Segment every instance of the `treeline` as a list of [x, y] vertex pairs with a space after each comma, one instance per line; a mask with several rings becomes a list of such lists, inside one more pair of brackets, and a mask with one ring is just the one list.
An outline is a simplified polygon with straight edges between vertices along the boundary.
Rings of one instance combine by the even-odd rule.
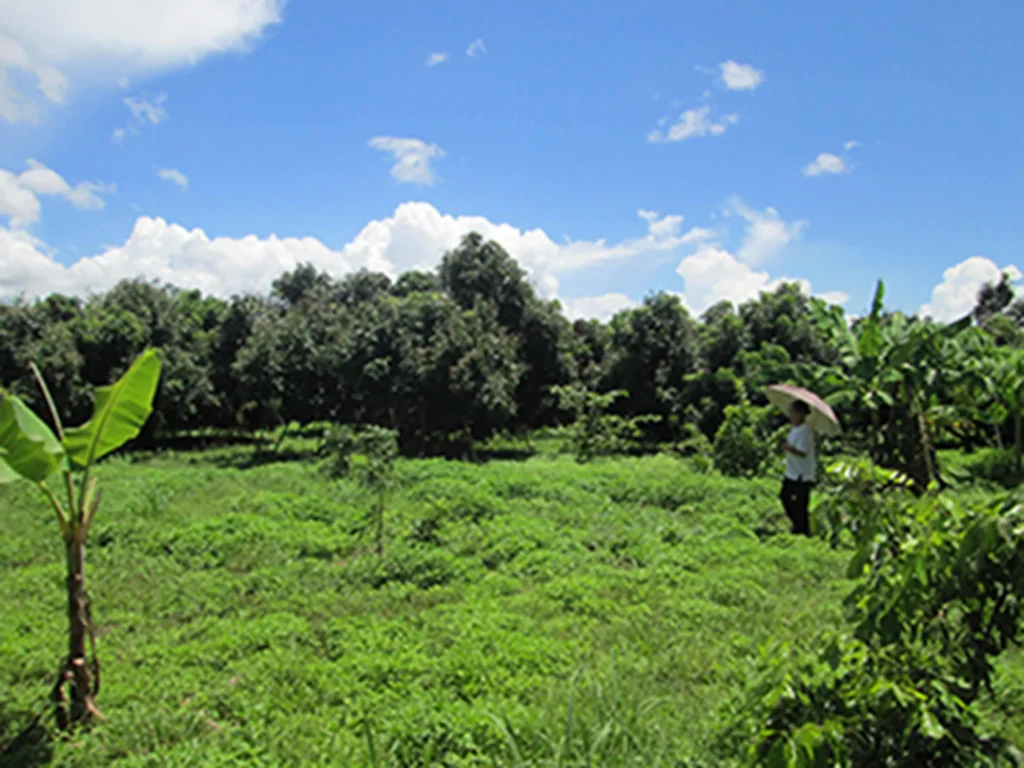
[[[723, 301], [695, 319], [674, 295], [659, 293], [605, 323], [567, 320], [557, 302], [538, 299], [524, 272], [501, 246], [472, 233], [444, 257], [436, 272], [407, 272], [396, 279], [363, 270], [336, 280], [306, 264], [276, 279], [268, 296], [239, 295], [227, 300], [138, 280], [122, 282], [107, 292], [85, 300], [61, 295], [0, 306], [0, 383], [44, 410], [28, 364], [34, 361], [42, 370], [68, 423], [87, 419], [94, 386], [116, 379], [145, 347], [160, 348], [164, 372], [146, 440], [195, 429], [263, 430], [289, 423], [333, 422], [380, 425], [397, 430], [405, 452], [452, 455], [499, 432], [521, 433], [566, 420], [555, 395], [559, 387], [575, 386], [595, 391], [625, 390], [629, 394], [614, 404], [620, 416], [658, 416], [645, 422], [646, 436], [653, 441], [675, 440], [696, 430], [711, 438], [720, 429], [727, 406], [755, 399], [761, 387], [784, 373], [808, 369], [842, 371], [844, 348], [823, 318], [842, 314], [788, 284], [737, 307]], [[1024, 300], [1016, 299], [1008, 279], [983, 289], [975, 317], [993, 344], [1015, 346], [1024, 338]]]

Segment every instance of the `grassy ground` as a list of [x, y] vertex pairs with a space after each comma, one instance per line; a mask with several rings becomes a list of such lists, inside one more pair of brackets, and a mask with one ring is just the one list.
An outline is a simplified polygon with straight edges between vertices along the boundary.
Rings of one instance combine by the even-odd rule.
[[[403, 461], [387, 520], [387, 551], [378, 560], [369, 533], [360, 530], [372, 500], [351, 484], [326, 481], [311, 462], [282, 462], [241, 469], [238, 449], [103, 465], [104, 500], [89, 543], [87, 567], [103, 666], [102, 708], [108, 721], [71, 742], [43, 737], [0, 756], [10, 764], [165, 766], [232, 765], [669, 766], [698, 760], [715, 723], [716, 707], [744, 682], [763, 642], [773, 639], [811, 640], [820, 630], [840, 625], [846, 553], [784, 534], [773, 481], [735, 481], [687, 472], [685, 463], [667, 456], [603, 461], [585, 467], [551, 456], [481, 465], [439, 461]], [[54, 521], [31, 487], [0, 489], [4, 529], [0, 546], [0, 745], [9, 742], [43, 706], [65, 644], [62, 555]], [[1020, 699], [1024, 676], [1009, 671], [1003, 683]], [[999, 715], [1011, 723], [1019, 709]]]

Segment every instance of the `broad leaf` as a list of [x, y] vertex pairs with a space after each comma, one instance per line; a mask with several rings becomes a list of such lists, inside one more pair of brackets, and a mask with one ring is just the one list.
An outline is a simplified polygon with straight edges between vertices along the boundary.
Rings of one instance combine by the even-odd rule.
[[97, 389], [93, 416], [86, 424], [66, 431], [64, 445], [71, 460], [78, 466], [87, 466], [119, 448], [137, 436], [149, 417], [160, 376], [161, 364], [154, 350], [147, 350], [133, 364], [120, 380], [114, 385]]
[[863, 357], [874, 359], [881, 355], [884, 340], [880, 322], [885, 290], [884, 282], [879, 280], [872, 306], [871, 313], [861, 326], [857, 344], [858, 353]]
[[0, 451], [0, 485], [9, 484], [21, 478], [6, 462], [4, 458], [4, 452]]
[[60, 467], [64, 452], [58, 440], [46, 424], [16, 396], [0, 392], [0, 449], [3, 453], [0, 463], [0, 483], [11, 482], [11, 472], [34, 482], [42, 482]]

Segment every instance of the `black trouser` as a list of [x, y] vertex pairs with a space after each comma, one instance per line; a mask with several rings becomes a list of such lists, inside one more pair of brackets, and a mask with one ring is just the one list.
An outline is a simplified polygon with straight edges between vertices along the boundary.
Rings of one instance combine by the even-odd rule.
[[808, 512], [810, 493], [812, 486], [812, 482], [798, 481], [786, 478], [783, 482], [780, 497], [786, 513], [793, 525], [793, 533], [810, 536], [809, 512]]

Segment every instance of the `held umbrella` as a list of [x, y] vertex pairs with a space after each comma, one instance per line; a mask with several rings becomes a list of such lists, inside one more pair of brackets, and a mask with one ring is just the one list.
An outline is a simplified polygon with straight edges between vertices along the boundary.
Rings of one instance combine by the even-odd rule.
[[814, 393], [804, 388], [789, 385], [779, 384], [766, 387], [766, 396], [771, 403], [785, 412], [794, 401], [802, 401], [811, 409], [807, 421], [814, 431], [827, 436], [836, 436], [842, 433], [838, 418], [830, 406]]

